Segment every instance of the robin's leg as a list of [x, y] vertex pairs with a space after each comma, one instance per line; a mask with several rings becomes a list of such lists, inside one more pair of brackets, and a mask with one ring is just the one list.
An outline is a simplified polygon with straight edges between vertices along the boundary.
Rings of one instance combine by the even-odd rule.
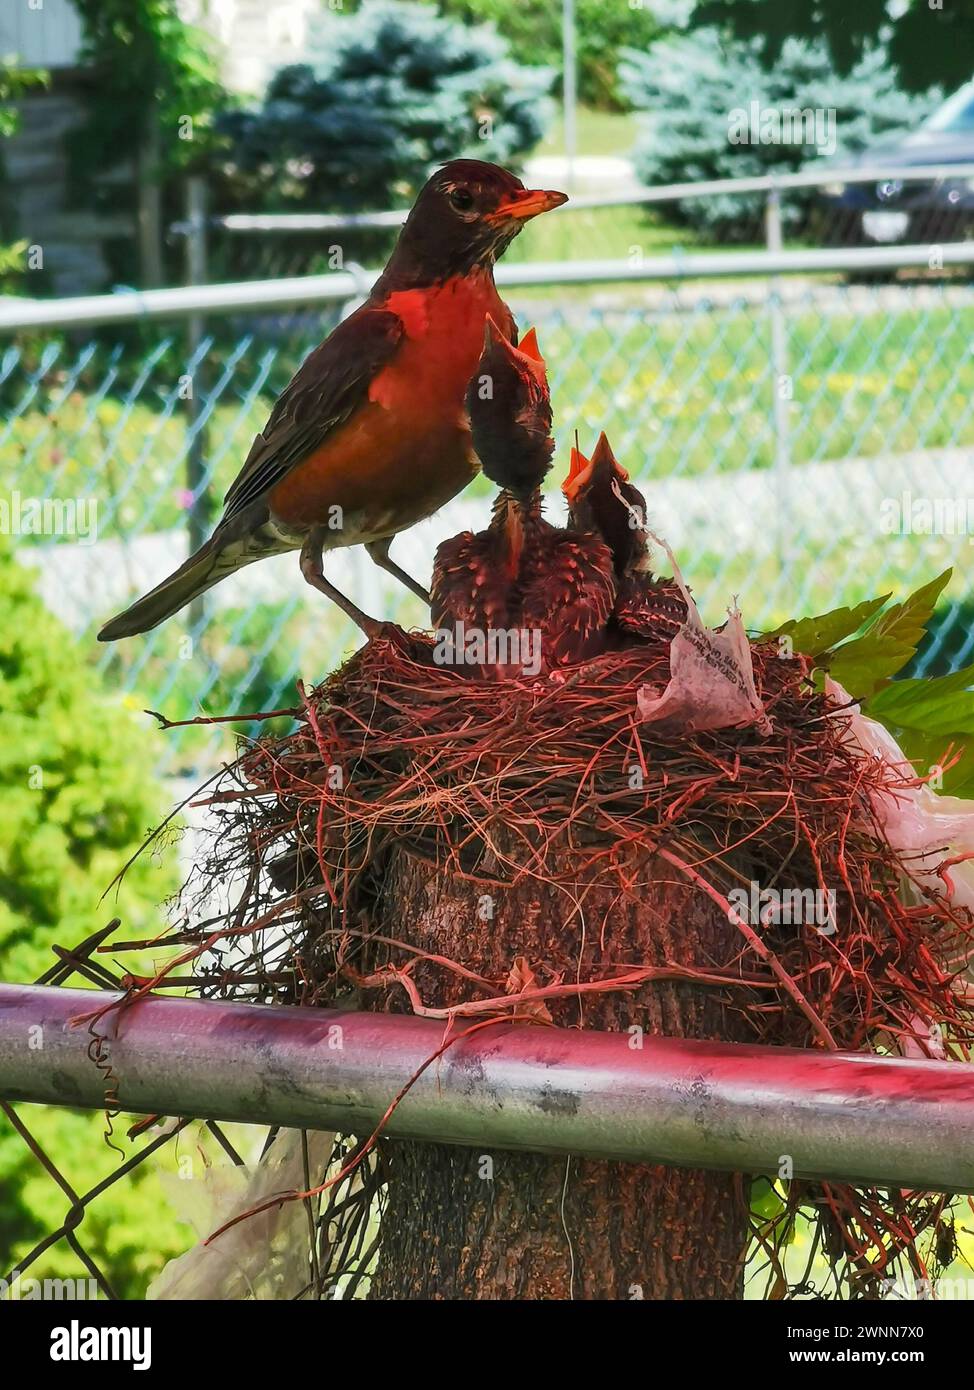
[[431, 595], [390, 557], [391, 538], [387, 538], [367, 543], [365, 547], [368, 553], [375, 563], [399, 580], [404, 586], [416, 595], [429, 607]]
[[380, 636], [387, 625], [368, 616], [325, 578], [322, 566], [322, 532], [312, 529], [303, 545], [300, 554], [300, 569], [306, 581], [329, 598], [370, 637]]

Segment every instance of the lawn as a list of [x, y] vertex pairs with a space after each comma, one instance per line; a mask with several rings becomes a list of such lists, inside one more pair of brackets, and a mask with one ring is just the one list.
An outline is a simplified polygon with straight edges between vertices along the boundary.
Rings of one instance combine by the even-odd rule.
[[[577, 154], [588, 157], [597, 156], [625, 157], [631, 154], [638, 132], [638, 118], [634, 113], [598, 110], [581, 104], [576, 111], [576, 132]], [[556, 115], [546, 135], [534, 150], [531, 156], [550, 156], [564, 154], [565, 147], [563, 111], [559, 105]]]
[[[534, 321], [549, 364], [556, 424], [562, 457], [576, 430], [589, 443], [605, 428], [620, 457], [635, 473], [660, 478], [770, 467], [774, 459], [768, 319], [762, 307], [706, 307], [677, 314], [630, 307], [578, 310], [520, 296], [515, 301], [522, 327]], [[788, 344], [795, 394], [790, 409], [792, 459], [797, 462], [974, 444], [974, 363], [968, 347], [974, 334], [974, 309], [943, 306], [897, 313], [790, 311]], [[146, 372], [133, 401], [103, 391], [108, 355], [93, 358], [74, 390], [65, 390], [74, 373], [58, 362], [31, 398], [28, 389], [13, 398], [10, 422], [0, 437], [6, 474], [23, 496], [98, 497], [101, 536], [126, 535], [176, 526], [186, 510], [185, 467], [187, 420], [168, 357]], [[206, 453], [213, 475], [209, 495], [221, 499], [297, 358], [286, 350], [271, 364], [269, 343], [255, 340], [222, 350], [227, 371], [208, 428]]]
[[[648, 212], [639, 206], [619, 206], [600, 208], [573, 208], [570, 201], [565, 207], [534, 222], [514, 242], [505, 254], [505, 263], [526, 264], [588, 260], [612, 260], [633, 262], [635, 257], [647, 258], [672, 253], [676, 248], [689, 249], [698, 243], [690, 229], [674, 229], [655, 211]], [[555, 298], [565, 294], [561, 287], [542, 291], [545, 298]], [[581, 301], [591, 298], [591, 286], [581, 286]]]
[[[587, 287], [588, 304], [512, 295], [522, 326], [535, 322], [549, 363], [558, 443], [551, 490], [556, 491], [575, 430], [585, 448], [606, 428], [620, 459], [640, 483], [771, 469], [775, 463], [768, 316], [764, 305], [701, 305], [678, 312], [616, 294]], [[187, 406], [178, 397], [178, 379], [185, 368], [181, 336], [175, 335], [167, 348], [160, 339], [118, 359], [109, 345], [61, 350], [33, 386], [15, 367], [6, 384], [10, 423], [0, 434], [4, 474], [23, 497], [97, 498], [100, 539], [129, 538], [186, 525]], [[789, 410], [791, 458], [797, 467], [810, 462], [974, 445], [974, 305], [926, 299], [892, 314], [882, 302], [863, 313], [859, 297], [825, 307], [801, 303], [788, 310], [788, 350], [795, 391]], [[268, 708], [291, 703], [294, 671], [313, 677], [333, 665], [355, 636], [338, 616], [310, 605], [296, 576], [293, 601], [276, 609], [221, 609], [188, 660], [180, 648], [181, 622], [162, 627], [147, 640], [99, 654], [134, 701], [181, 717], [208, 710]], [[801, 530], [788, 538], [787, 554], [756, 559], [746, 546], [719, 543], [724, 517], [714, 515], [714, 545], [701, 538], [679, 556], [710, 620], [718, 620], [731, 596], [738, 593], [747, 620], [758, 625], [864, 598], [882, 588], [906, 588], [920, 571], [928, 578], [952, 562], [945, 540], [905, 541], [903, 554], [879, 535], [837, 535], [828, 554]], [[215, 509], [310, 338], [307, 321], [300, 340], [262, 332], [259, 337], [221, 340], [211, 357], [211, 379], [221, 388], [208, 422], [206, 457], [213, 474], [208, 490]], [[208, 738], [196, 730], [158, 740], [159, 755], [171, 766], [198, 758]], [[407, 623], [422, 622], [420, 604], [391, 583], [381, 592], [385, 612]], [[486, 514], [490, 486], [481, 478], [471, 488]], [[959, 571], [951, 592], [959, 597], [968, 581]], [[124, 361], [126, 380], [113, 375]]]

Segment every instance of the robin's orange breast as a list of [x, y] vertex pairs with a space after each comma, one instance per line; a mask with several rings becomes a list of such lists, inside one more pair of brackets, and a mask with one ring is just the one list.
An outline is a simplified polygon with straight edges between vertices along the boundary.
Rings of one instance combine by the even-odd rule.
[[291, 527], [328, 526], [339, 544], [391, 535], [433, 513], [466, 485], [476, 470], [464, 404], [465, 393], [480, 356], [487, 313], [506, 325], [511, 319], [489, 276], [475, 273], [430, 289], [393, 293], [385, 307], [400, 315], [405, 333], [392, 361], [373, 378], [366, 400], [345, 423], [330, 432], [325, 442], [287, 475], [267, 496], [273, 515]]

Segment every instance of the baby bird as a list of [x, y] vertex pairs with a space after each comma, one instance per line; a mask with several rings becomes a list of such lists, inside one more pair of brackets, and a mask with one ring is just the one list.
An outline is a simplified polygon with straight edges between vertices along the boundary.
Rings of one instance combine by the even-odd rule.
[[[479, 663], [484, 673], [511, 674], [517, 668], [530, 675], [588, 657], [601, 649], [615, 594], [614, 566], [609, 548], [598, 536], [566, 531], [551, 525], [542, 515], [541, 486], [552, 460], [551, 405], [545, 367], [533, 329], [515, 347], [490, 318], [486, 326], [484, 350], [466, 397], [473, 439], [485, 475], [500, 487], [488, 529], [479, 533], [464, 532], [440, 545], [435, 558], [431, 596], [432, 623], [439, 630], [462, 628], [495, 639], [496, 660]], [[536, 670], [523, 661], [505, 660], [517, 635], [521, 652], [537, 648]]]
[[570, 526], [588, 530], [603, 538], [612, 552], [617, 591], [612, 618], [614, 627], [624, 636], [641, 638], [672, 637], [687, 617], [686, 603], [673, 580], [653, 578], [645, 499], [629, 480], [627, 471], [617, 462], [603, 431], [589, 460], [577, 448], [572, 450], [569, 475], [562, 487], [569, 504]]

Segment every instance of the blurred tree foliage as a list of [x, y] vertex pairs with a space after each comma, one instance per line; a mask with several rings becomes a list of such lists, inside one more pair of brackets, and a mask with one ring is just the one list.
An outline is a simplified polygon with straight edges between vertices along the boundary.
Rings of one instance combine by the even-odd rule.
[[25, 255], [28, 244], [26, 239], [12, 240], [15, 234], [12, 210], [5, 195], [9, 177], [4, 163], [2, 141], [12, 136], [19, 129], [20, 119], [17, 102], [30, 90], [48, 85], [48, 75], [44, 70], [15, 67], [12, 56], [0, 57], [0, 294], [22, 293], [25, 270]]
[[[658, 35], [660, 24], [649, 4], [632, 5], [626, 0], [576, 0], [576, 43], [579, 95], [582, 101], [605, 110], [627, 107], [626, 95], [616, 80], [619, 52], [624, 46], [648, 47]], [[513, 56], [521, 62], [541, 62], [562, 70], [562, 8], [558, 0], [439, 0], [440, 11], [473, 24], [491, 21], [510, 46]]]
[[[0, 898], [0, 973], [7, 982], [30, 983], [53, 963], [52, 943], [73, 945], [119, 914], [129, 937], [155, 934], [163, 924], [158, 905], [176, 886], [172, 855], [164, 865], [148, 854], [136, 861], [109, 902], [99, 902], [102, 892], [160, 817], [164, 799], [146, 770], [143, 741], [127, 707], [106, 693], [63, 627], [35, 595], [30, 571], [16, 562], [7, 543], [0, 544]], [[84, 1221], [78, 1235], [121, 1291], [135, 1297], [169, 1254], [178, 1252], [181, 1233], [160, 1219], [160, 1194], [151, 1172], [139, 1170]], [[0, 1274], [65, 1216], [66, 1198], [0, 1117]], [[102, 1140], [102, 1116], [31, 1108], [24, 1118], [79, 1192], [84, 1192], [117, 1166], [119, 1158]], [[86, 1275], [63, 1242], [48, 1252], [30, 1274], [62, 1277]]]
[[[704, 29], [662, 37], [648, 53], [625, 50], [619, 76], [634, 107], [647, 112], [636, 151], [637, 173], [648, 184], [744, 177], [795, 170], [820, 156], [813, 145], [779, 143], [733, 143], [729, 138], [731, 112], [757, 101], [761, 107], [835, 110], [836, 156], [855, 154], [888, 132], [910, 129], [934, 109], [942, 94], [936, 89], [919, 96], [903, 93], [881, 47], [871, 49], [846, 77], [836, 72], [826, 43], [789, 40], [782, 45], [774, 71], [762, 67], [760, 40], [729, 39], [716, 29]], [[731, 196], [683, 201], [677, 208], [683, 223], [719, 234], [722, 240], [753, 239], [761, 199]], [[799, 220], [816, 195], [812, 189], [806, 194], [790, 193], [782, 208], [787, 220]]]
[[46, 71], [15, 66], [12, 56], [0, 57], [0, 139], [7, 138], [19, 128], [19, 115], [16, 102], [29, 90], [48, 85], [49, 77]]
[[145, 147], [158, 142], [159, 176], [186, 168], [202, 159], [207, 149], [211, 112], [226, 100], [207, 35], [182, 20], [175, 0], [71, 0], [81, 16], [83, 36], [80, 63], [91, 68], [96, 80], [85, 86], [88, 121], [72, 137], [72, 168], [80, 188], [86, 188], [92, 178], [125, 160], [135, 159]]
[[761, 61], [768, 70], [778, 65], [788, 39], [823, 40], [837, 73], [849, 77], [877, 43], [884, 44], [889, 64], [896, 72], [900, 88], [920, 95], [936, 84], [948, 91], [972, 79], [971, 45], [974, 32], [974, 0], [902, 0], [892, 5], [889, 0], [756, 0], [696, 0], [692, 22], [697, 26], [723, 25], [740, 40], [757, 40]]
[[230, 159], [225, 169], [244, 207], [351, 210], [376, 209], [409, 202], [435, 162], [462, 154], [511, 164], [542, 137], [550, 106], [545, 96], [554, 74], [543, 68], [521, 66], [510, 58], [506, 42], [489, 28], [469, 28], [422, 5], [384, 0], [368, 0], [355, 15], [325, 15], [310, 34], [308, 62], [283, 68], [273, 76], [259, 109], [223, 112], [216, 125], [230, 140]]

